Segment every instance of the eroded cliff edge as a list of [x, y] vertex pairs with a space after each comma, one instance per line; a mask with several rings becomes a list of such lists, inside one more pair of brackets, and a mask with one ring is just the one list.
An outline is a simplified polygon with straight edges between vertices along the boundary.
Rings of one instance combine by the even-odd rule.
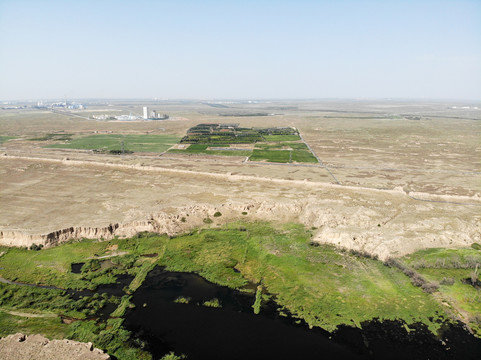
[[[205, 225], [204, 220], [208, 218], [213, 220], [212, 226], [217, 226], [223, 223], [240, 220], [249, 221], [299, 222], [312, 229], [313, 235], [312, 241], [330, 244], [350, 249], [360, 250], [376, 256], [383, 260], [389, 257], [401, 256], [424, 248], [469, 246], [474, 242], [481, 242], [481, 223], [474, 217], [450, 217], [448, 211], [439, 209], [440, 205], [416, 201], [398, 204], [394, 207], [390, 207], [390, 201], [358, 203], [347, 207], [342, 199], [325, 201], [320, 204], [314, 199], [307, 199], [285, 202], [274, 202], [264, 201], [244, 203], [228, 203], [217, 206], [209, 205], [194, 205], [149, 215], [145, 219], [124, 223], [109, 224], [103, 227], [92, 227], [74, 226], [42, 234], [29, 234], [18, 231], [0, 231], [0, 244], [10, 246], [29, 246], [33, 244], [41, 244], [47, 247], [73, 239], [92, 238], [108, 240], [118, 237], [130, 237], [144, 231], [174, 236]], [[418, 212], [419, 216], [413, 220], [412, 211]], [[212, 216], [217, 212], [222, 215], [217, 217]]]

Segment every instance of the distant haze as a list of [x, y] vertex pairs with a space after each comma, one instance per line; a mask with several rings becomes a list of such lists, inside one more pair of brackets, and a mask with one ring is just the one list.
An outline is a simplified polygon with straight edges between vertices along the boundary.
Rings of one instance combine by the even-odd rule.
[[345, 1], [249, 1], [50, 1], [0, 0], [0, 100], [62, 98], [259, 98], [399, 98], [481, 100], [481, 1]]

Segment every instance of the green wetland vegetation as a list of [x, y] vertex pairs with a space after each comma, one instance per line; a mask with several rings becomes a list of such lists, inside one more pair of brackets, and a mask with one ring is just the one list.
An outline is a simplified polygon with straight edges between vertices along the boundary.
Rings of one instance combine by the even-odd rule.
[[[304, 321], [310, 326], [333, 331], [340, 325], [362, 327], [362, 323], [376, 318], [381, 320], [398, 319], [405, 321], [408, 326], [417, 322], [425, 323], [435, 335], [441, 330], [442, 322], [456, 320], [459, 313], [467, 314], [470, 327], [479, 335], [481, 306], [479, 275], [481, 252], [477, 247], [455, 250], [434, 249], [421, 251], [396, 261], [384, 263], [359, 252], [342, 250], [331, 246], [312, 243], [310, 231], [297, 224], [273, 224], [261, 222], [236, 222], [217, 227], [213, 224], [176, 237], [146, 233], [142, 233], [132, 238], [107, 241], [87, 239], [65, 243], [55, 247], [35, 251], [18, 248], [0, 248], [0, 277], [21, 283], [48, 285], [59, 289], [0, 283], [0, 337], [19, 331], [30, 333], [41, 333], [51, 338], [67, 337], [81, 341], [89, 341], [120, 359], [149, 359], [150, 355], [123, 325], [123, 315], [132, 306], [131, 297], [140, 286], [151, 269], [160, 264], [169, 271], [197, 273], [209, 281], [252, 294], [252, 311], [257, 314], [262, 312], [262, 304], [274, 299], [280, 307], [280, 311]], [[116, 276], [130, 274], [129, 283], [123, 287], [123, 295], [115, 296], [104, 293], [89, 293], [79, 297], [67, 289], [92, 289], [116, 282]], [[202, 305], [215, 309], [222, 306], [217, 298]], [[72, 273], [72, 264], [84, 263], [78, 273]], [[174, 302], [188, 303], [191, 299], [179, 297]], [[110, 315], [102, 316], [98, 313], [109, 308]]]
[[448, 302], [453, 306], [452, 311], [457, 310], [465, 314], [465, 318], [472, 330], [481, 336], [481, 245], [474, 243], [471, 249], [430, 249], [417, 252], [404, 258], [404, 262], [427, 280], [438, 285], [437, 295]]

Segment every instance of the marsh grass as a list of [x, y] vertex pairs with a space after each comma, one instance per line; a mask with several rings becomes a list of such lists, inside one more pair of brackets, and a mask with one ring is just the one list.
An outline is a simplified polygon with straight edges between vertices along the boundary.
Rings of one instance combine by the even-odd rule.
[[190, 297], [180, 296], [178, 297], [174, 300], [174, 303], [187, 304], [191, 301], [191, 298]]
[[439, 284], [438, 290], [444, 301], [450, 303], [462, 317], [461, 313], [468, 314], [464, 319], [468, 321], [471, 328], [478, 336], [481, 335], [481, 322], [478, 322], [476, 315], [481, 314], [481, 289], [470, 284], [471, 277], [477, 268], [481, 267], [481, 252], [475, 248], [465, 248], [463, 249], [431, 249], [419, 251], [413, 254], [406, 256], [402, 259], [405, 264], [412, 267], [429, 281]]
[[221, 304], [219, 300], [220, 299], [214, 298], [210, 300], [208, 300], [203, 302], [202, 305], [206, 307], [219, 308], [223, 306]]
[[69, 329], [69, 325], [63, 324], [60, 317], [28, 317], [9, 314], [9, 313], [0, 309], [0, 337], [2, 337], [19, 332], [29, 334], [42, 334], [50, 339], [62, 339], [66, 337]]
[[252, 307], [253, 307], [254, 312], [255, 314], [259, 314], [260, 312], [262, 300], [262, 287], [260, 284], [257, 288], [255, 296], [255, 301]]

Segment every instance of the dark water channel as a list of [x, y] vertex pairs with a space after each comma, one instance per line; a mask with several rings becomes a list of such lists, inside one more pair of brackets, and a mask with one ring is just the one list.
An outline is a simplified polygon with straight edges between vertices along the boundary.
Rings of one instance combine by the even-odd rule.
[[[374, 321], [363, 324], [363, 330], [343, 326], [335, 334], [330, 334], [320, 329], [310, 329], [304, 324], [295, 324], [295, 319], [280, 317], [273, 302], [263, 307], [259, 315], [253, 314], [252, 305], [255, 297], [210, 283], [198, 275], [190, 273], [167, 272], [158, 267], [151, 271], [143, 284], [135, 293], [132, 300], [136, 307], [126, 313], [124, 325], [138, 337], [147, 343], [149, 350], [157, 360], [170, 351], [187, 355], [189, 360], [202, 359], [384, 359], [481, 359], [481, 341], [470, 335], [459, 326], [447, 329], [445, 335], [449, 338], [445, 346], [420, 323], [409, 335], [401, 323], [397, 321], [381, 322]], [[211, 308], [202, 306], [203, 302], [215, 298], [220, 299], [222, 308]], [[173, 302], [180, 296], [192, 298], [188, 304]]]
[[71, 265], [71, 272], [73, 273], [80, 274], [81, 272], [81, 270], [82, 266], [86, 263], [74, 263], [72, 264]]
[[[96, 290], [92, 291], [87, 289], [81, 290], [75, 290], [69, 289], [65, 291], [71, 295], [74, 300], [78, 300], [79, 298], [88, 296], [90, 297], [96, 294], [101, 295], [105, 293], [111, 296], [121, 297], [126, 294], [123, 289], [130, 284], [134, 277], [134, 276], [126, 274], [116, 275], [116, 282], [108, 284], [102, 284], [98, 286]], [[112, 312], [117, 308], [117, 305], [107, 302], [105, 306], [98, 311], [95, 316], [103, 320], [107, 320]]]

